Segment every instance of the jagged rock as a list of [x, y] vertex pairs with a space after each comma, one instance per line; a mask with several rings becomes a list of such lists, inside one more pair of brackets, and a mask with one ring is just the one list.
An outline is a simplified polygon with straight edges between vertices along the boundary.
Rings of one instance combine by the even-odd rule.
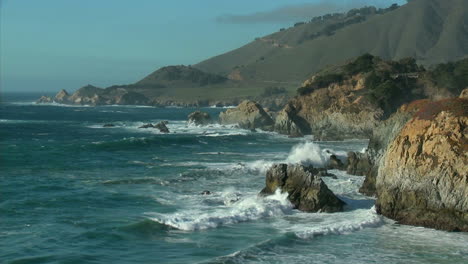
[[274, 125], [274, 121], [272, 119], [264, 110], [259, 104], [251, 101], [243, 101], [237, 108], [231, 109], [221, 113], [219, 117], [221, 124], [238, 124], [241, 128], [248, 129], [254, 129], [259, 128], [265, 130], [272, 130]]
[[106, 128], [115, 127], [115, 125], [110, 123], [108, 124], [104, 124], [103, 127]]
[[48, 96], [41, 96], [36, 102], [37, 104], [52, 103], [55, 101], [50, 97]]
[[467, 164], [468, 156], [468, 99], [449, 99], [428, 104], [415, 114], [388, 147], [379, 169], [376, 184], [378, 200], [376, 206], [378, 212], [403, 224], [416, 225], [452, 231], [468, 231], [468, 168]]
[[366, 154], [371, 164], [370, 170], [366, 173], [366, 177], [359, 191], [359, 192], [369, 196], [376, 196], [376, 180], [378, 172], [378, 169], [381, 163], [381, 159], [385, 152], [388, 146], [394, 139], [407, 122], [412, 118], [413, 114], [420, 110], [425, 105], [430, 101], [425, 99], [423, 100], [417, 100], [408, 104], [403, 105], [399, 110], [388, 119], [378, 125], [373, 131]]
[[266, 178], [266, 186], [261, 192], [262, 195], [272, 195], [279, 187], [282, 192], [288, 192], [288, 198], [293, 205], [299, 210], [309, 212], [337, 212], [342, 210], [345, 203], [336, 197], [328, 188], [319, 176], [320, 170], [311, 167], [306, 167], [302, 165], [296, 165], [278, 164], [273, 166], [267, 171]]
[[328, 163], [327, 166], [328, 169], [332, 169], [343, 170], [345, 166], [344, 166], [343, 162], [339, 159], [338, 159], [336, 155], [331, 155]]
[[297, 110], [289, 103], [285, 108], [278, 113], [276, 117], [274, 127], [274, 131], [282, 134], [289, 135], [293, 137], [301, 137], [305, 135], [310, 133], [310, 129], [307, 124], [304, 120], [297, 116]]
[[155, 128], [159, 129], [160, 132], [165, 133], [170, 133], [170, 132], [166, 125], [164, 121], [160, 122], [158, 124], [154, 125], [154, 129]]
[[204, 112], [200, 111], [196, 111], [188, 115], [188, 122], [189, 124], [193, 124], [198, 126], [202, 126], [207, 125], [212, 123], [212, 119], [209, 113]]
[[201, 195], [211, 195], [212, 193], [210, 191], [206, 190], [202, 192]]
[[155, 128], [155, 126], [153, 124], [149, 123], [144, 125], [143, 125], [138, 128], [140, 129]]
[[67, 103], [69, 99], [70, 96], [66, 90], [62, 89], [61, 91], [57, 93], [54, 99], [55, 102], [60, 103]]
[[372, 166], [368, 157], [367, 154], [352, 152], [348, 152], [347, 162], [347, 166], [346, 170], [348, 174], [360, 176], [364, 176], [368, 174], [372, 167]]

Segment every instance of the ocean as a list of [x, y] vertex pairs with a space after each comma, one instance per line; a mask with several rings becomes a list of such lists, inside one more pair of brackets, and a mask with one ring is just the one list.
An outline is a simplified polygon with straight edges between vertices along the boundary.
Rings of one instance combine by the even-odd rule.
[[[265, 185], [265, 172], [271, 164], [281, 162], [294, 163], [307, 161], [322, 167], [331, 151], [344, 159], [348, 151], [364, 151], [368, 141], [356, 140], [341, 142], [314, 142], [312, 137], [295, 139], [269, 132], [243, 130], [230, 126], [215, 125], [199, 127], [186, 124], [187, 116], [197, 108], [162, 108], [127, 106], [102, 106], [98, 107], [51, 105], [34, 105], [37, 94], [3, 94], [0, 110], [0, 263], [347, 263], [468, 263], [468, 234], [443, 232], [419, 227], [403, 226], [376, 214], [374, 207], [375, 200], [357, 192], [364, 178], [332, 170], [338, 179], [323, 178], [330, 189], [348, 204], [343, 213], [304, 213], [293, 209], [285, 194], [278, 193], [267, 198], [257, 195]], [[169, 135], [153, 129], [138, 129], [142, 124], [168, 120]], [[224, 108], [201, 108], [216, 117]], [[103, 128], [110, 122], [115, 127]]]

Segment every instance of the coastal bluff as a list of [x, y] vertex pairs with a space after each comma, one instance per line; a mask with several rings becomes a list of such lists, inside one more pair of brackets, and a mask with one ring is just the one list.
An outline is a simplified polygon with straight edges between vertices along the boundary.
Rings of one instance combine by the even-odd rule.
[[451, 231], [468, 231], [468, 99], [454, 98], [428, 103], [417, 112], [389, 145], [383, 157], [376, 181], [377, 202], [376, 207], [378, 212], [403, 224], [416, 225]]

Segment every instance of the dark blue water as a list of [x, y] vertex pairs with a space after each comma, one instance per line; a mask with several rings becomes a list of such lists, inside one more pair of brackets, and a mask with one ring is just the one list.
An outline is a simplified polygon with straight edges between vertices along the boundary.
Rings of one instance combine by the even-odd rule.
[[[363, 141], [311, 143], [304, 139], [291, 139], [271, 133], [249, 131], [217, 125], [206, 127], [194, 127], [186, 124], [187, 115], [195, 109], [127, 107], [123, 106], [89, 107], [40, 106], [30, 103], [39, 96], [28, 94], [6, 94], [0, 107], [0, 263], [374, 263], [382, 261], [389, 263], [466, 263], [468, 259], [467, 234], [449, 233], [420, 228], [399, 226], [375, 214], [372, 199], [357, 193], [363, 178], [334, 171], [339, 179], [326, 179], [328, 186], [349, 204], [345, 212], [334, 214], [305, 214], [292, 209], [285, 196], [279, 194], [269, 198], [261, 198], [256, 195], [263, 187], [266, 168], [274, 162], [292, 162], [309, 159], [317, 163], [327, 160], [322, 150], [329, 149], [342, 156], [349, 150], [359, 151], [367, 145]], [[163, 134], [151, 129], [137, 129], [141, 124], [169, 120], [170, 134]], [[224, 109], [202, 108], [215, 117]], [[102, 128], [106, 123], [112, 123], [116, 127]], [[208, 189], [212, 195], [200, 195]]]

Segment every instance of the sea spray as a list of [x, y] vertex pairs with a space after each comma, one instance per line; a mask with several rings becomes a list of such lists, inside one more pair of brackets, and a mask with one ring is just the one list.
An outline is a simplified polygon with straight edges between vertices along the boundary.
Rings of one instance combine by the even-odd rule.
[[289, 155], [286, 160], [286, 163], [294, 164], [311, 165], [315, 167], [324, 167], [328, 161], [329, 158], [320, 147], [319, 145], [312, 142], [307, 142], [299, 144], [293, 147]]
[[185, 211], [172, 214], [151, 214], [150, 219], [157, 222], [180, 230], [189, 231], [209, 229], [218, 227], [224, 225], [255, 220], [266, 217], [279, 216], [291, 213], [293, 207], [287, 198], [288, 194], [282, 192], [278, 189], [275, 194], [267, 197], [254, 196], [250, 196], [240, 200], [225, 208], [218, 208], [207, 214], [203, 208], [186, 210]]

